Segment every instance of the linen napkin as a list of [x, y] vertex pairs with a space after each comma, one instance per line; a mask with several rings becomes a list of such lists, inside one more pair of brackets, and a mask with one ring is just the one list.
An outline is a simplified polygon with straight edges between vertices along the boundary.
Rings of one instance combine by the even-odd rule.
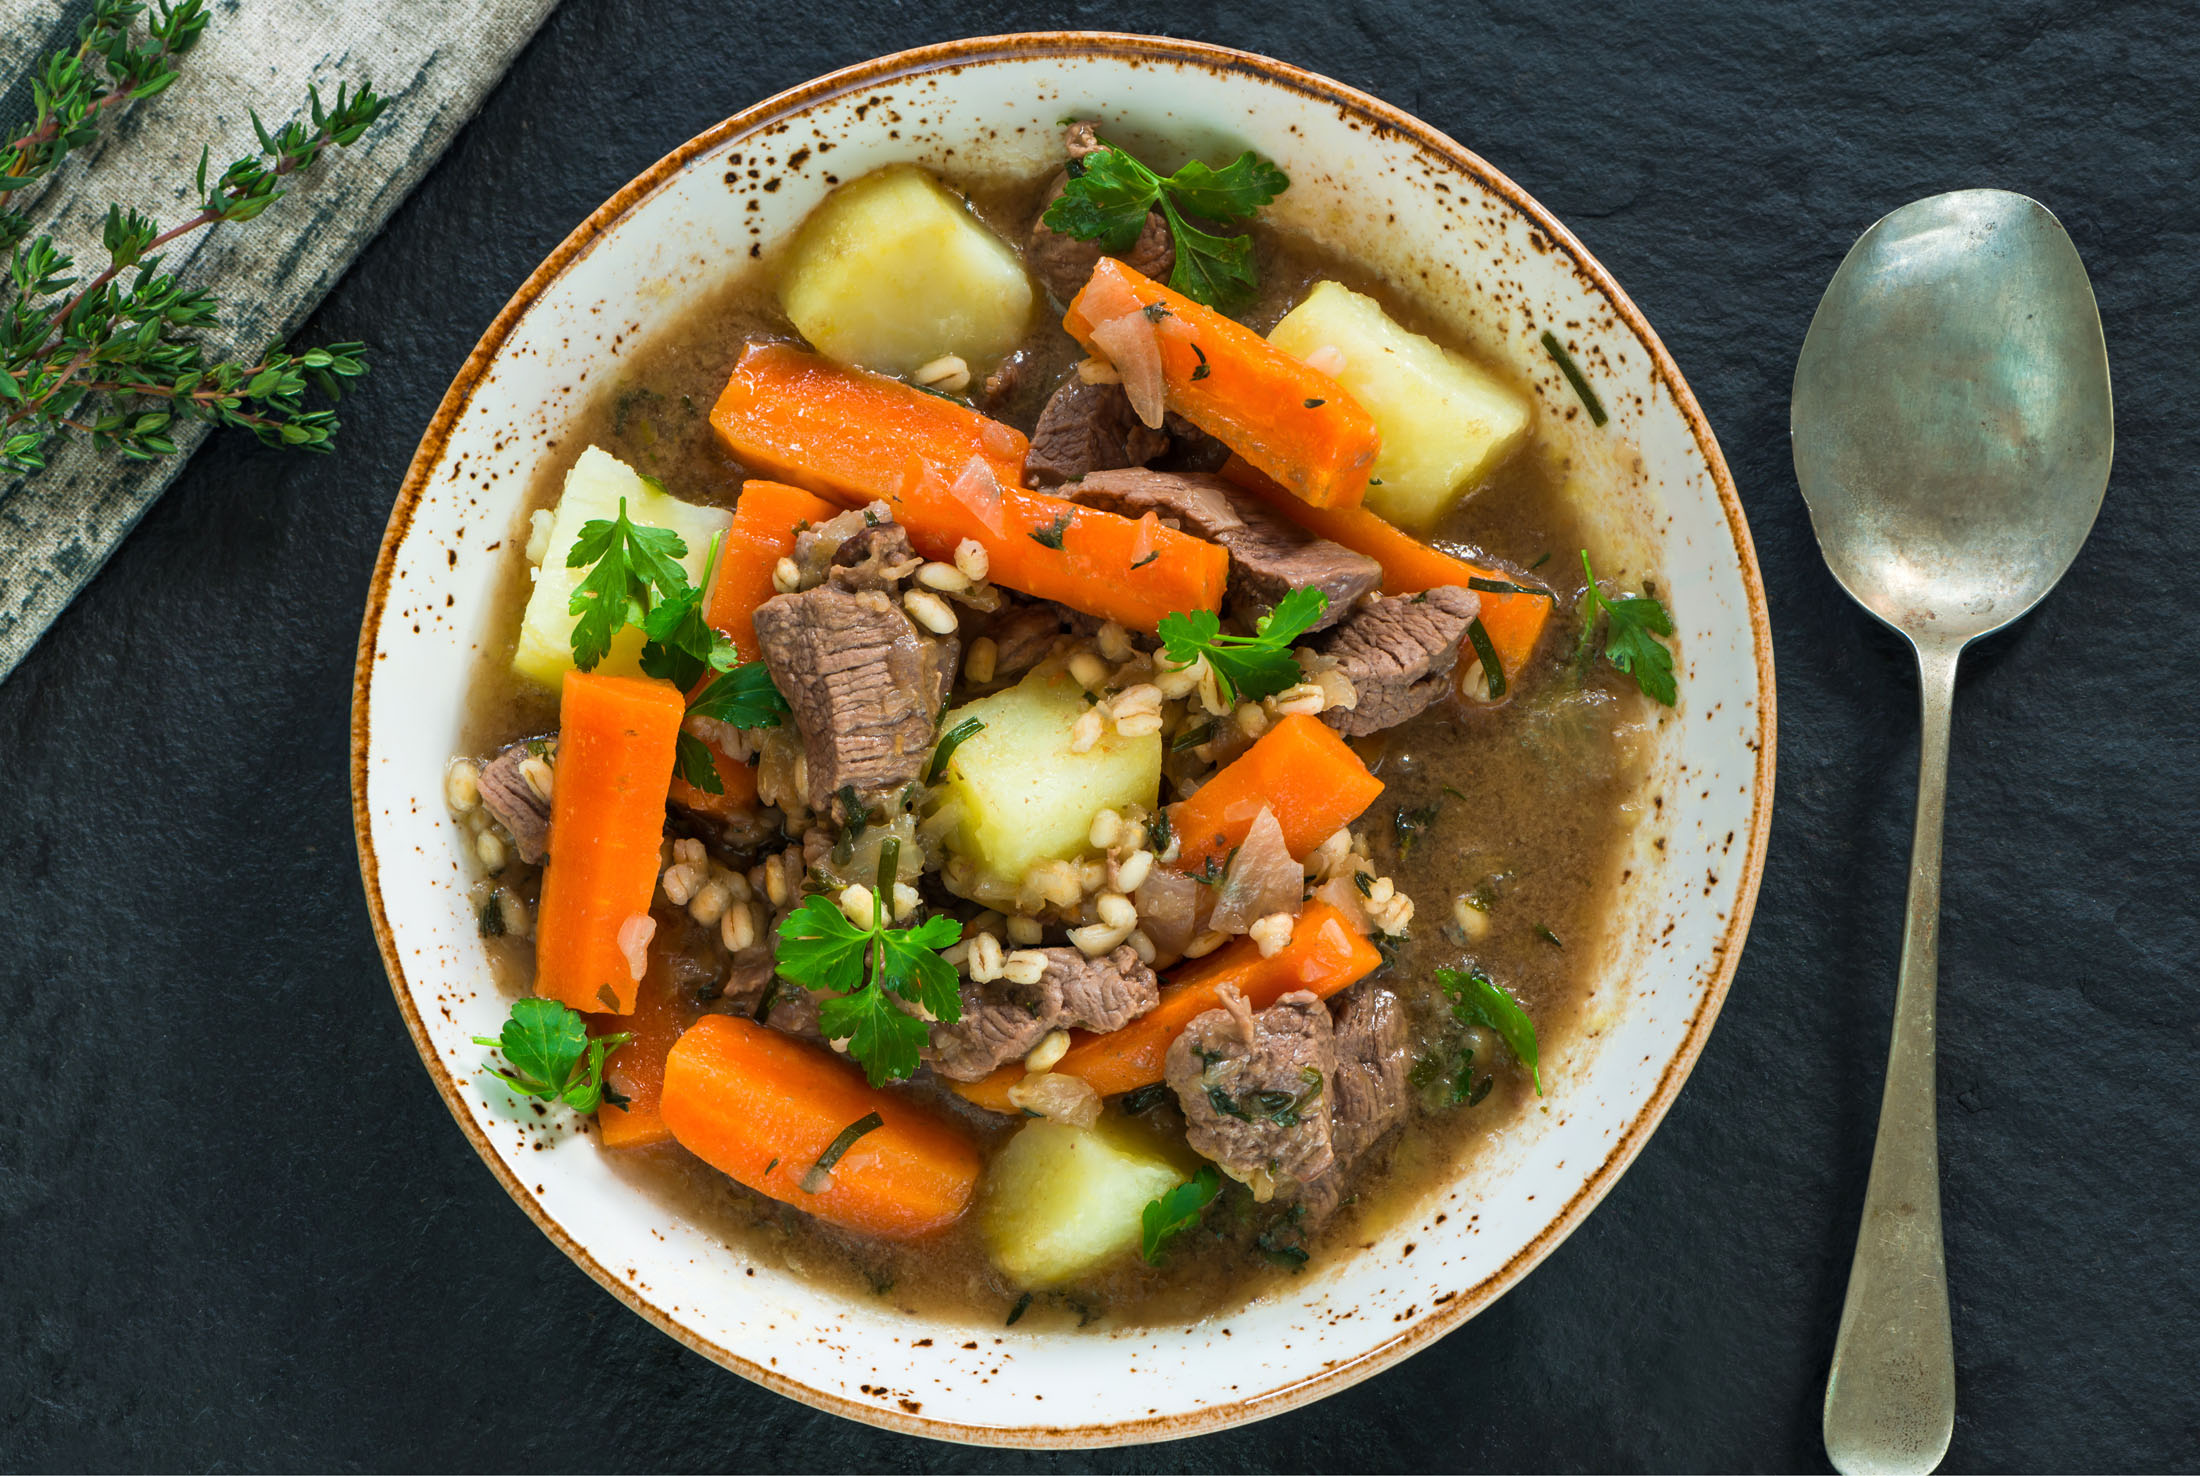
[[[192, 285], [213, 291], [223, 304], [218, 327], [204, 335], [212, 358], [256, 351], [292, 333], [441, 153], [554, 5], [553, 0], [221, 0], [200, 43], [181, 60], [179, 78], [162, 94], [131, 105], [102, 141], [79, 151], [26, 201], [35, 234], [52, 234], [88, 274], [100, 270], [99, 227], [110, 202], [133, 206], [170, 225], [193, 212], [192, 182], [203, 143], [216, 171], [256, 147], [248, 108], [271, 129], [304, 113], [308, 83], [332, 100], [339, 83], [368, 84], [394, 101], [382, 118], [349, 149], [331, 149], [259, 223], [197, 231], [165, 250], [165, 265]], [[0, 483], [0, 681], [8, 674], [179, 472], [206, 432], [196, 423], [176, 427], [177, 456], [141, 464], [95, 453], [84, 440], [50, 447], [45, 471]], [[72, 45], [93, 0], [0, 0], [0, 130], [31, 117], [30, 76], [51, 52]]]

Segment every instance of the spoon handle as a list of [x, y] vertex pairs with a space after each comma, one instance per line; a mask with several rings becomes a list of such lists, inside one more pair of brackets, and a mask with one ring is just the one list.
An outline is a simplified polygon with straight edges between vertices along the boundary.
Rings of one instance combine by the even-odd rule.
[[1943, 1249], [1937, 1151], [1935, 1059], [1935, 1013], [1944, 796], [1955, 679], [1961, 644], [1919, 644], [1922, 713], [1920, 770], [1904, 943], [1890, 1051], [1871, 1172], [1824, 1404], [1823, 1434], [1830, 1461], [1842, 1472], [1930, 1472], [1946, 1454], [1954, 1419], [1954, 1366]]

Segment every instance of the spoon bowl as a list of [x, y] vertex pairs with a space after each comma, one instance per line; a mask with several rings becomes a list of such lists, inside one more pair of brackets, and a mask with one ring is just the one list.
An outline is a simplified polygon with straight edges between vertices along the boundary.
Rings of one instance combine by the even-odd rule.
[[1854, 599], [1909, 640], [1920, 662], [1921, 728], [1919, 787], [1900, 980], [1872, 1169], [1825, 1400], [1823, 1427], [1828, 1456], [1842, 1472], [1930, 1472], [1945, 1455], [1954, 1428], [1954, 1364], [1940, 1217], [1935, 1089], [1935, 1013], [1942, 822], [1956, 667], [1965, 644], [2024, 615], [2057, 583], [2086, 539], [2104, 496], [2113, 448], [2113, 416], [2105, 344], [2088, 276], [2065, 230], [2042, 204], [2009, 192], [1972, 189], [1919, 200], [1879, 220], [1852, 248], [1825, 293], [1805, 339], [1794, 381], [1790, 428], [1798, 481], [1829, 569]]
[[1791, 430], [1798, 480], [1829, 568], [1854, 599], [1910, 639], [1970, 641], [2023, 615], [2056, 584], [2086, 538], [2105, 492], [2113, 446], [2110, 380], [2101, 325], [2086, 270], [2060, 221], [2036, 200], [2000, 190], [1966, 190], [1923, 199], [1883, 217], [1855, 244], [1828, 287], [1805, 338], [1794, 381]]

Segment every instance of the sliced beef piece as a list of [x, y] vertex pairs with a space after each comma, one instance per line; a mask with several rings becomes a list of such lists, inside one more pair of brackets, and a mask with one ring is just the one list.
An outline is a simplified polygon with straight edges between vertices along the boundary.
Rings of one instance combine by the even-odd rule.
[[834, 586], [851, 591], [870, 589], [897, 592], [901, 581], [924, 562], [911, 546], [905, 529], [891, 520], [869, 523], [849, 535], [833, 553], [829, 578]]
[[1329, 708], [1322, 719], [1349, 737], [1387, 729], [1419, 713], [1444, 692], [1468, 627], [1480, 605], [1474, 593], [1460, 586], [1438, 586], [1420, 594], [1379, 599], [1360, 608], [1334, 630], [1322, 646], [1353, 682], [1358, 702], [1352, 709]]
[[529, 865], [539, 865], [547, 855], [551, 814], [551, 802], [538, 795], [522, 773], [520, 765], [531, 755], [527, 743], [522, 742], [506, 746], [479, 774], [478, 785], [482, 805], [496, 822], [510, 833], [521, 860]]
[[1375, 559], [1309, 533], [1249, 498], [1243, 498], [1238, 509], [1245, 526], [1220, 539], [1231, 556], [1229, 592], [1233, 613], [1250, 622], [1267, 613], [1292, 589], [1313, 587], [1327, 595], [1325, 610], [1309, 630], [1322, 630], [1343, 621], [1362, 597], [1380, 586], [1383, 570]]
[[[1066, 169], [1051, 182], [1025, 243], [1025, 265], [1058, 301], [1066, 304], [1085, 284], [1102, 252], [1098, 242], [1081, 240], [1056, 232], [1044, 224], [1045, 211], [1065, 189], [1070, 171]], [[1166, 220], [1159, 210], [1151, 210], [1133, 246], [1119, 257], [1134, 269], [1155, 280], [1165, 280], [1174, 269], [1175, 251]], [[1072, 123], [1064, 136], [1073, 169], [1084, 156], [1102, 147], [1090, 122]]]
[[879, 591], [850, 592], [830, 584], [798, 593], [775, 596], [756, 610], [754, 621], [760, 647], [775, 684], [787, 700], [803, 740], [807, 771], [807, 800], [812, 809], [826, 812], [836, 792], [850, 786], [869, 799], [918, 779], [932, 749], [937, 721], [956, 667], [956, 646], [919, 631], [891, 598]]
[[1030, 441], [1025, 468], [1033, 486], [1045, 487], [1082, 478], [1093, 472], [1142, 465], [1169, 449], [1169, 436], [1140, 423], [1121, 384], [1089, 383], [1073, 373], [1054, 391], [1041, 412]]
[[1319, 588], [1329, 599], [1323, 615], [1311, 629], [1319, 630], [1342, 621], [1360, 598], [1381, 585], [1382, 569], [1374, 559], [1307, 533], [1222, 477], [1207, 474], [1132, 469], [1094, 473], [1069, 492], [1073, 499], [1134, 517], [1153, 511], [1194, 535], [1222, 544], [1231, 556], [1229, 591], [1234, 614], [1256, 620], [1293, 588]]
[[1132, 949], [1124, 945], [1103, 958], [1088, 958], [1074, 948], [1057, 947], [1040, 950], [1047, 958], [1046, 970], [1034, 985], [1018, 985], [1006, 980], [963, 983], [961, 1017], [952, 1025], [935, 1025], [927, 1058], [937, 1072], [956, 1080], [977, 1081], [1007, 1063], [1024, 1057], [1054, 1028], [1076, 1028], [1102, 1033], [1121, 1028], [1158, 1004], [1159, 979]]
[[1049, 603], [1009, 605], [985, 627], [984, 634], [995, 641], [997, 649], [995, 668], [996, 678], [1003, 678], [1037, 664], [1049, 654], [1055, 642], [1064, 632], [1060, 608]]
[[1243, 495], [1234, 485], [1217, 476], [1166, 472], [1130, 468], [1094, 472], [1066, 492], [1072, 500], [1136, 519], [1150, 511], [1195, 536], [1220, 542], [1246, 525], [1237, 499]]
[[716, 998], [724, 1005], [749, 1014], [763, 999], [766, 991], [776, 980], [775, 958], [767, 934], [752, 946], [730, 956]]
[[1165, 1076], [1185, 1113], [1189, 1145], [1253, 1190], [1256, 1201], [1290, 1199], [1331, 1172], [1335, 1162], [1330, 1101], [1336, 1064], [1331, 1020], [1326, 1007], [1309, 991], [1292, 992], [1256, 1015], [1234, 987], [1222, 987], [1223, 1007], [1196, 1015], [1166, 1052]]

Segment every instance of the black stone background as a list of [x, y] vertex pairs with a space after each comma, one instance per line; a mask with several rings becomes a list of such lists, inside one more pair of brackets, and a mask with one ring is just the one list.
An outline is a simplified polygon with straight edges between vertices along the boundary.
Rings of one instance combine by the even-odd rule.
[[[1792, 365], [1817, 295], [1856, 233], [1908, 199], [1973, 184], [2028, 191], [2059, 212], [2093, 272], [2120, 392], [2122, 454], [2092, 542], [2045, 608], [1965, 661], [1947, 828], [1940, 1109], [1961, 1410], [1950, 1468], [2163, 1468], [2200, 1466], [2195, 900], [2191, 568], [2194, 557], [2197, 44], [2177, 4], [1415, 4], [717, 5], [701, 0], [569, 0], [301, 336], [368, 339], [374, 360], [332, 460], [274, 453], [218, 436], [0, 694], [0, 1465], [9, 1467], [1086, 1469], [1822, 1468], [1818, 1410], [1868, 1162], [1899, 940], [1915, 755], [1912, 666], [1823, 572], [1795, 489], [1784, 429]], [[1718, 429], [1750, 516], [1772, 604], [1781, 715], [1778, 809], [1755, 929], [1721, 1022], [1661, 1132], [1585, 1226], [1487, 1314], [1405, 1365], [1312, 1407], [1218, 1436], [1146, 1450], [994, 1455], [894, 1436], [807, 1410], [692, 1356], [597, 1289], [507, 1200], [450, 1122], [400, 1025], [365, 921], [347, 804], [347, 720], [356, 625], [386, 514], [421, 429], [478, 333], [541, 257], [606, 195], [685, 137], [777, 90], [870, 55], [947, 37], [1059, 25], [1155, 30], [1265, 51], [1374, 91], [1476, 148], [1566, 219], [1654, 321]]]

